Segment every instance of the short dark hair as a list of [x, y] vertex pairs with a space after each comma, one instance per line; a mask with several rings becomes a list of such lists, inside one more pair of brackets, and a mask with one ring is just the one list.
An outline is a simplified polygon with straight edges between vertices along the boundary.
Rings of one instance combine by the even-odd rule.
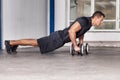
[[102, 16], [105, 17], [105, 14], [103, 12], [99, 11], [95, 11], [92, 16], [93, 19], [95, 16], [100, 17]]

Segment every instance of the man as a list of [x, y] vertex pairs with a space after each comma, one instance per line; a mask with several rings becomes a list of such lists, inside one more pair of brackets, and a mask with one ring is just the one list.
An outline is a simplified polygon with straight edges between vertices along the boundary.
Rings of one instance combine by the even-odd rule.
[[84, 34], [92, 27], [90, 26], [94, 26], [96, 27], [100, 26], [100, 25], [105, 17], [104, 13], [103, 13], [100, 11], [96, 11], [96, 13], [95, 11], [91, 17], [80, 17], [75, 20], [68, 28], [66, 28], [63, 30], [56, 31], [52, 33], [48, 36], [37, 39], [28, 39], [12, 40], [6, 40], [5, 43], [7, 53], [10, 54], [15, 52], [16, 54], [16, 50], [19, 45], [25, 46], [29, 45], [30, 46], [39, 46], [41, 53], [46, 53], [54, 50], [58, 48], [63, 46], [64, 44], [69, 42], [71, 41], [74, 47], [75, 52], [76, 51], [80, 51], [80, 49], [78, 45], [77, 46], [76, 38], [79, 38], [80, 44], [84, 43], [83, 42]]

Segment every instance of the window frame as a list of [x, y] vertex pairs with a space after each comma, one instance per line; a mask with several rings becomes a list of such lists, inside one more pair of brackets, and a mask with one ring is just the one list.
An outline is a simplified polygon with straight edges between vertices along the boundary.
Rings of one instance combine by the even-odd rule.
[[[116, 26], [115, 24], [115, 29], [95, 29], [93, 26], [90, 30], [90, 32], [98, 32], [103, 31], [108, 32], [106, 31], [111, 32], [120, 32], [120, 14], [119, 16], [120, 12], [120, 3], [119, 5], [120, 1], [118, 0], [116, 0], [116, 18], [114, 19], [109, 19], [111, 20], [107, 19], [109, 20], [104, 20], [104, 22], [115, 22]], [[94, 13], [95, 9], [95, 0], [91, 0], [91, 15]], [[70, 0], [68, 0], [68, 4], [69, 8], [68, 11], [69, 9], [69, 15], [66, 16], [69, 16], [68, 19], [69, 17], [69, 24], [75, 20], [70, 20], [70, 5]]]

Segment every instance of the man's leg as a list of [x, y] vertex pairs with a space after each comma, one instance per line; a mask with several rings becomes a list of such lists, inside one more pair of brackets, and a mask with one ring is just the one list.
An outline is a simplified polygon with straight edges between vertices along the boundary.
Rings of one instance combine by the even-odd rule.
[[38, 46], [37, 40], [35, 39], [22, 39], [20, 40], [6, 40], [5, 43], [7, 53], [11, 54], [11, 52], [16, 53], [16, 50], [19, 45], [24, 46]]
[[11, 46], [19, 45], [24, 46], [38, 46], [37, 40], [35, 39], [22, 39], [20, 40], [11, 40], [10, 43]]

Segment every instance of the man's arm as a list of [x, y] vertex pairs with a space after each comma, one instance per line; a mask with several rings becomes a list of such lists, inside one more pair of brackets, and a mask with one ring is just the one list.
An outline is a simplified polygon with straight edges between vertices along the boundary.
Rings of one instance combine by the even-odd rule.
[[83, 44], [84, 40], [84, 35], [83, 35], [79, 37], [79, 43], [82, 44]]
[[69, 34], [69, 36], [73, 45], [75, 50], [77, 51], [81, 50], [80, 49], [77, 44], [76, 39], [76, 34], [81, 28], [81, 24], [80, 26], [79, 22], [75, 22], [71, 27], [68, 32]]

